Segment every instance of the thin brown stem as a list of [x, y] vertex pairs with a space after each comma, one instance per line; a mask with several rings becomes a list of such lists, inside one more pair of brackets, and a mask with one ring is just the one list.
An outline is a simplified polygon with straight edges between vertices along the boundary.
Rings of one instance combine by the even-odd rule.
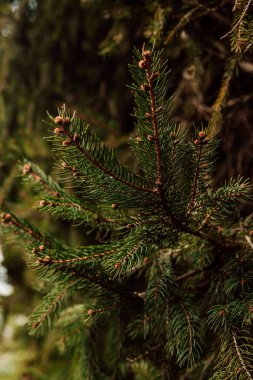
[[153, 85], [153, 81], [152, 76], [150, 63], [151, 62], [147, 61], [147, 66], [146, 70], [149, 89], [150, 98], [151, 104], [151, 112], [153, 124], [153, 129], [155, 141], [156, 149], [156, 156], [157, 168], [156, 179], [156, 183], [158, 187], [158, 192], [161, 192], [163, 188], [162, 164], [161, 155], [160, 141], [159, 137], [159, 133], [157, 117], [157, 112], [155, 96]]
[[238, 355], [239, 359], [240, 362], [242, 367], [247, 375], [247, 376], [249, 380], [253, 380], [253, 379], [248, 369], [247, 368], [243, 358], [241, 354], [240, 349], [238, 345], [236, 334], [233, 332], [232, 331], [233, 340], [237, 355]]
[[176, 281], [181, 281], [192, 277], [202, 272], [204, 270], [200, 269], [195, 269], [197, 270], [191, 270], [176, 277], [175, 280]]
[[190, 202], [188, 208], [188, 213], [187, 211], [188, 217], [191, 213], [192, 209], [194, 205], [196, 195], [197, 191], [198, 181], [201, 168], [200, 166], [201, 160], [202, 151], [203, 147], [203, 142], [201, 141], [200, 143], [198, 156], [197, 161], [195, 174], [193, 184], [191, 193]]
[[48, 258], [49, 257], [44, 258], [40, 258], [39, 261], [42, 263], [49, 264], [54, 263], [58, 264], [75, 263], [77, 262], [89, 260], [89, 259], [103, 257], [112, 254], [117, 250], [115, 249], [108, 251], [91, 255], [87, 255], [82, 257], [71, 258], [67, 259], [60, 259], [56, 260]]
[[252, 0], [248, 0], [248, 1], [242, 12], [242, 13], [238, 21], [237, 22], [230, 31], [221, 37], [221, 39], [223, 39], [231, 34], [239, 25], [240, 28], [240, 25], [242, 22], [252, 2]]
[[181, 307], [186, 317], [188, 326], [189, 342], [190, 349], [189, 351], [189, 355], [192, 355], [193, 345], [193, 334], [192, 330], [193, 330], [191, 322], [190, 317], [184, 305], [182, 304], [180, 304]]
[[115, 265], [116, 268], [121, 267], [122, 264], [127, 261], [128, 258], [130, 257], [136, 252], [143, 242], [143, 241], [142, 239], [139, 243], [134, 246], [132, 250], [130, 250], [130, 252], [125, 256], [117, 263]]
[[34, 329], [36, 328], [43, 323], [47, 316], [53, 311], [55, 306], [64, 296], [69, 288], [73, 286], [76, 282], [77, 281], [71, 281], [55, 298], [50, 304], [48, 307], [48, 309], [42, 314], [38, 320], [32, 323], [32, 329]]
[[54, 190], [50, 188], [46, 182], [37, 174], [33, 172], [29, 173], [31, 174], [33, 178], [43, 186], [47, 191], [56, 196], [59, 196], [59, 192]]
[[36, 233], [32, 230], [31, 229], [24, 226], [16, 221], [12, 219], [10, 219], [12, 220], [8, 223], [14, 226], [20, 230], [24, 232], [30, 236], [31, 236], [36, 240], [41, 241], [43, 237], [40, 235]]

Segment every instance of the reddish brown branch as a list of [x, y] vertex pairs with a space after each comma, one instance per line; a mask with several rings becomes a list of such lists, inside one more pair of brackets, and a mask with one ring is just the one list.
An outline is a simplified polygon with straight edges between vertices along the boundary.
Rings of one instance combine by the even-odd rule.
[[193, 183], [190, 200], [187, 213], [188, 215], [189, 216], [191, 212], [194, 205], [196, 195], [197, 191], [198, 181], [201, 168], [200, 166], [201, 160], [202, 150], [203, 146], [203, 142], [201, 141], [200, 140], [199, 151], [197, 161], [196, 169]]
[[163, 191], [163, 184], [162, 167], [161, 152], [159, 134], [158, 124], [157, 117], [157, 112], [155, 96], [153, 85], [153, 77], [151, 71], [151, 69], [150, 60], [146, 60], [146, 70], [149, 89], [150, 98], [151, 104], [151, 110], [153, 125], [154, 136], [155, 140], [156, 150], [156, 159], [157, 165], [156, 182], [158, 189], [159, 193]]
[[64, 130], [65, 135], [70, 139], [71, 144], [74, 144], [76, 147], [89, 161], [103, 172], [118, 181], [132, 188], [145, 192], [154, 193], [154, 190], [141, 186], [134, 184], [121, 177], [120, 177], [113, 173], [90, 156], [88, 154], [83, 147], [79, 145], [78, 141], [72, 136], [70, 134], [67, 130]]

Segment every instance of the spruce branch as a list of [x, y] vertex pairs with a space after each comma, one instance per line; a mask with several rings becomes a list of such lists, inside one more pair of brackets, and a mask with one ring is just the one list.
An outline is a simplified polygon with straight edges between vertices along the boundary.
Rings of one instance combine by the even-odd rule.
[[[252, 222], [250, 218], [238, 223], [239, 204], [246, 204], [251, 199], [249, 182], [239, 177], [219, 187], [213, 181], [214, 164], [217, 156], [218, 140], [211, 136], [210, 126], [196, 131], [195, 139], [187, 132], [183, 133], [171, 118], [172, 97], [167, 100], [167, 63], [161, 63], [161, 52], [143, 49], [134, 53], [134, 61], [130, 68], [134, 82], [131, 86], [136, 100], [136, 132], [130, 143], [140, 167], [139, 174], [133, 172], [119, 162], [110, 148], [106, 148], [95, 135], [90, 132], [80, 119], [62, 107], [55, 118], [50, 117], [54, 132], [49, 140], [53, 142], [57, 163], [68, 182], [66, 186], [61, 186], [34, 164], [25, 161], [23, 171], [34, 184], [38, 183], [42, 200], [36, 203], [39, 211], [51, 214], [55, 217], [74, 222], [74, 227], [84, 225], [91, 231], [100, 234], [96, 244], [72, 246], [41, 232], [26, 221], [6, 211], [2, 216], [1, 229], [22, 236], [28, 243], [30, 251], [27, 261], [35, 272], [51, 288], [34, 312], [30, 320], [31, 333], [43, 334], [59, 320], [58, 329], [62, 331], [60, 345], [66, 349], [75, 350], [74, 358], [76, 370], [72, 373], [79, 379], [90, 377], [95, 379], [124, 378], [175, 378], [179, 376], [208, 376], [212, 379], [250, 380], [252, 376], [252, 341], [249, 334], [252, 330], [253, 298]], [[217, 332], [222, 340], [210, 353], [203, 343], [216, 339]], [[217, 357], [217, 366], [212, 364], [212, 356]], [[78, 228], [77, 233], [83, 234], [83, 229]], [[72, 304], [64, 312], [70, 300]], [[222, 92], [221, 102], [225, 99]]]
[[[243, 20], [246, 15], [249, 8], [252, 2], [252, 0], [248, 0], [245, 6], [242, 11], [241, 15], [239, 19], [229, 32], [222, 36], [221, 39], [225, 38], [231, 34], [238, 26], [240, 29], [240, 24], [241, 24]], [[234, 10], [236, 10], [237, 6], [235, 3]]]
[[47, 192], [52, 194], [54, 196], [59, 197], [62, 192], [62, 190], [58, 184], [48, 175], [40, 168], [36, 165], [26, 160], [25, 159], [22, 168], [21, 166], [22, 172], [25, 176], [28, 176], [28, 179], [31, 179], [36, 183], [40, 184]]
[[[156, 106], [155, 93], [154, 94], [153, 82], [156, 77], [155, 73], [151, 72], [151, 61], [152, 57], [150, 51], [143, 51], [142, 54], [144, 59], [143, 64], [145, 68], [147, 77], [149, 93], [150, 97], [151, 106], [151, 110], [153, 125], [154, 138], [156, 149], [156, 156], [157, 166], [156, 181], [158, 192], [161, 193], [164, 185], [162, 173], [162, 167], [160, 141], [159, 131], [158, 127], [157, 114], [159, 111]], [[159, 75], [159, 73], [156, 74]]]
[[38, 241], [41, 243], [45, 242], [45, 244], [49, 244], [49, 242], [45, 241], [45, 237], [40, 233], [36, 227], [31, 225], [27, 220], [19, 218], [13, 214], [9, 212], [4, 212], [1, 216], [2, 220], [1, 221], [1, 227], [2, 227], [4, 231], [5, 229], [13, 231], [14, 234], [22, 236], [25, 240], [35, 239], [33, 240]]
[[249, 380], [253, 380], [253, 377], [251, 375], [243, 358], [237, 341], [237, 337], [234, 331], [232, 333], [234, 345], [239, 359], [242, 366], [242, 367], [247, 375]]
[[35, 310], [30, 318], [29, 325], [31, 335], [35, 334], [42, 335], [48, 327], [52, 327], [53, 322], [67, 300], [71, 295], [73, 291], [73, 288], [79, 284], [79, 280], [75, 280], [68, 283], [67, 285], [63, 284], [56, 285], [45, 297], [43, 301]]
[[[154, 193], [153, 189], [148, 188], [143, 185], [139, 185], [138, 182], [142, 182], [140, 178], [139, 178], [122, 165], [118, 163], [111, 150], [107, 152], [105, 147], [98, 143], [94, 138], [93, 140], [87, 136], [87, 131], [79, 129], [74, 127], [80, 125], [80, 120], [76, 119], [76, 117], [72, 117], [70, 124], [73, 124], [72, 128], [69, 128], [69, 124], [64, 127], [54, 129], [55, 135], [64, 135], [69, 139], [63, 141], [63, 146], [75, 146], [87, 160], [100, 170], [105, 174], [113, 178], [117, 181], [122, 183], [127, 186], [137, 190], [150, 193]], [[64, 107], [61, 112], [64, 121], [66, 118], [66, 113]], [[110, 160], [113, 159], [113, 164], [110, 164]], [[124, 177], [121, 176], [117, 173], [122, 173]], [[100, 150], [99, 155], [98, 152], [99, 148]], [[109, 168], [106, 164], [110, 165]], [[97, 149], [93, 149], [97, 146]], [[94, 145], [92, 148], [92, 143]]]
[[196, 141], [196, 145], [198, 148], [199, 146], [197, 159], [195, 173], [192, 187], [190, 201], [187, 212], [189, 217], [195, 202], [195, 199], [197, 191], [199, 177], [201, 169], [201, 160], [203, 149], [203, 145], [205, 142], [202, 137], [200, 139]]

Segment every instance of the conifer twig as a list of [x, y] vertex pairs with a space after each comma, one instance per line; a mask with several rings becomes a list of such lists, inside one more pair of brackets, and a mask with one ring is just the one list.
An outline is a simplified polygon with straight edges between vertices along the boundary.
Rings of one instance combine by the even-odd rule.
[[73, 137], [67, 130], [64, 130], [65, 135], [70, 139], [72, 144], [74, 144], [79, 151], [94, 165], [103, 172], [118, 181], [132, 188], [145, 192], [154, 193], [154, 190], [152, 189], [147, 188], [143, 186], [139, 186], [135, 184], [130, 182], [123, 178], [116, 175], [109, 170], [98, 162], [87, 153], [78, 143]]
[[76, 279], [75, 281], [71, 281], [55, 298], [48, 306], [47, 310], [40, 316], [38, 320], [32, 323], [32, 329], [34, 329], [38, 327], [39, 325], [43, 323], [47, 316], [51, 313], [55, 306], [64, 296], [69, 288], [73, 286], [73, 285], [77, 283]]
[[236, 335], [234, 332], [232, 332], [233, 340], [237, 355], [238, 355], [240, 362], [242, 366], [242, 367], [246, 373], [248, 377], [249, 380], [253, 380], [252, 376], [251, 375], [246, 366], [240, 351], [237, 340]]
[[200, 141], [199, 151], [197, 160], [195, 173], [193, 183], [190, 199], [190, 203], [189, 204], [187, 213], [188, 215], [189, 216], [191, 212], [194, 205], [197, 189], [198, 181], [201, 168], [200, 166], [203, 147], [203, 141]]
[[38, 182], [50, 193], [56, 196], [59, 196], [59, 192], [52, 189], [46, 182], [39, 174], [34, 172], [31, 164], [30, 163], [26, 163], [23, 167], [23, 174], [29, 174]]
[[151, 71], [150, 58], [146, 60], [146, 70], [149, 89], [150, 98], [151, 104], [151, 111], [153, 123], [153, 129], [155, 141], [156, 149], [156, 155], [157, 169], [156, 182], [158, 189], [159, 192], [161, 192], [163, 188], [163, 180], [162, 171], [161, 154], [160, 141], [158, 125], [157, 116], [157, 112], [156, 103], [153, 85], [153, 77]]
[[73, 258], [69, 259], [51, 259], [51, 258], [47, 256], [44, 258], [40, 258], [39, 261], [41, 263], [49, 264], [54, 263], [58, 264], [75, 263], [77, 262], [89, 260], [89, 259], [103, 257], [112, 254], [117, 250], [115, 249], [104, 252], [86, 256]]
[[142, 240], [132, 248], [127, 255], [123, 257], [120, 261], [115, 264], [116, 269], [117, 268], [121, 267], [122, 264], [130, 257], [136, 252], [143, 242], [145, 240]]
[[230, 35], [239, 25], [240, 27], [240, 25], [246, 14], [252, 2], [252, 0], [248, 0], [247, 4], [246, 4], [238, 21], [237, 22], [230, 31], [221, 37], [220, 39], [223, 39]]
[[[17, 230], [19, 230], [25, 233], [36, 240], [40, 242], [43, 238], [42, 235], [38, 234], [30, 228], [27, 227], [20, 223], [15, 219], [12, 217], [14, 216], [9, 213], [5, 213], [2, 215], [3, 221], [3, 223], [8, 226], [8, 225], [12, 226], [11, 225], [17, 228]], [[46, 242], [46, 244], [49, 244], [49, 242]]]
[[192, 330], [193, 330], [190, 318], [188, 313], [185, 307], [182, 303], [180, 303], [180, 307], [181, 307], [186, 317], [188, 326], [189, 342], [190, 349], [189, 354], [190, 355], [192, 354], [193, 346], [193, 335]]

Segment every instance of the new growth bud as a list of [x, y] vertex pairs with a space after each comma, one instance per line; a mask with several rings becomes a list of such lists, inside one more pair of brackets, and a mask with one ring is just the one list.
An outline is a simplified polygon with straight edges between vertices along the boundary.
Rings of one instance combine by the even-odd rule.
[[155, 137], [151, 135], [148, 135], [147, 137], [148, 141], [154, 141], [155, 139]]
[[148, 91], [150, 89], [149, 85], [145, 84], [142, 84], [140, 87], [140, 89], [144, 91]]
[[138, 64], [140, 68], [146, 68], [147, 65], [146, 64], [145, 60], [141, 60], [141, 62], [140, 60]]
[[58, 127], [54, 129], [54, 133], [57, 134], [63, 133], [64, 131], [64, 129], [60, 127]]
[[30, 163], [28, 163], [24, 165], [23, 168], [23, 174], [26, 174], [31, 173], [32, 169], [32, 167]]
[[39, 203], [39, 207], [40, 205], [42, 207], [47, 205], [49, 203], [45, 200], [41, 200]]
[[59, 116], [56, 116], [54, 120], [55, 124], [58, 125], [62, 126], [64, 121], [63, 117]]
[[12, 217], [10, 213], [4, 213], [6, 214], [2, 214], [2, 218], [4, 223], [9, 223], [10, 222]]

